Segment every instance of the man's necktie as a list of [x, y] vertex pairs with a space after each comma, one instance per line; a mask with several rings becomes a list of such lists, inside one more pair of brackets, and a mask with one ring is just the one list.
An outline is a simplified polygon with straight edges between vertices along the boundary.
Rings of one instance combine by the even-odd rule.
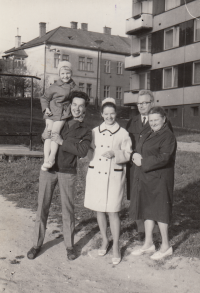
[[146, 117], [144, 116], [142, 123], [142, 126], [146, 125], [145, 124]]

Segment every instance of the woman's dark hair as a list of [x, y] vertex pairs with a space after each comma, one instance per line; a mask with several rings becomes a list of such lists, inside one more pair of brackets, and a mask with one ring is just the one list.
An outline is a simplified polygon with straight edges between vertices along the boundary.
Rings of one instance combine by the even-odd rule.
[[164, 118], [165, 116], [166, 118], [166, 113], [163, 107], [158, 106], [154, 106], [156, 107], [153, 107], [149, 110], [148, 115], [151, 114], [160, 114], [160, 116]]
[[72, 104], [73, 99], [76, 98], [81, 98], [85, 100], [85, 106], [87, 107], [89, 103], [90, 100], [88, 95], [84, 92], [80, 91], [73, 91], [71, 92], [70, 92], [69, 96], [69, 100], [70, 100]]
[[111, 107], [115, 109], [116, 112], [116, 105], [114, 103], [110, 102], [108, 102], [104, 103], [101, 107], [101, 113], [103, 113], [104, 109], [107, 107]]

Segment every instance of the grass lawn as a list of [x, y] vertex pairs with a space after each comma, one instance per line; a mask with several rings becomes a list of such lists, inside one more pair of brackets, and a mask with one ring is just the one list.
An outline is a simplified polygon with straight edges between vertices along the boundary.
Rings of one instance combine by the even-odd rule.
[[[175, 250], [175, 255], [193, 257], [200, 257], [200, 212], [199, 214], [200, 200], [199, 192], [200, 190], [200, 182], [199, 178], [200, 170], [200, 155], [195, 153], [178, 152], [176, 162], [175, 183], [173, 219], [170, 228], [170, 240]], [[22, 158], [11, 163], [1, 160], [0, 185], [0, 192], [9, 200], [16, 202], [17, 206], [31, 209], [35, 211], [37, 207], [38, 180], [40, 167], [42, 163], [42, 159], [28, 159]], [[77, 187], [77, 195], [75, 199], [75, 216], [78, 229], [84, 228], [88, 233], [92, 230], [97, 232], [96, 223], [96, 217], [95, 213], [83, 207], [85, 184], [85, 179], [87, 168], [87, 162], [83, 161], [79, 161]], [[136, 232], [134, 223], [128, 218], [128, 208], [129, 202], [125, 199], [125, 208], [121, 213], [122, 229], [120, 241], [125, 253], [127, 247], [132, 247], [135, 243], [135, 236]], [[56, 189], [50, 211], [50, 217], [52, 221], [57, 221], [59, 227], [62, 223], [61, 218], [61, 205], [58, 187]], [[97, 241], [93, 246], [100, 246], [100, 241]]]
[[[194, 257], [200, 257], [200, 214], [199, 210], [200, 204], [200, 181], [199, 177], [200, 171], [200, 154], [183, 152], [177, 152], [175, 179], [174, 206], [173, 213], [173, 220], [170, 227], [170, 240], [174, 247], [175, 251], [175, 255]], [[15, 201], [17, 206], [36, 210], [37, 205], [38, 180], [40, 167], [42, 163], [42, 159], [33, 159], [22, 158], [11, 163], [4, 160], [1, 161], [0, 183], [0, 191], [8, 200]], [[0, 98], [0, 133], [7, 131], [7, 132], [16, 131], [20, 132], [29, 131], [29, 125], [30, 103], [30, 99], [4, 99]], [[85, 179], [87, 168], [87, 162], [83, 161], [79, 161], [77, 187], [77, 195], [75, 201], [75, 214], [79, 229], [83, 228], [89, 231], [98, 231], [96, 227], [96, 214], [83, 207], [85, 184]], [[125, 253], [127, 247], [133, 246], [135, 242], [135, 226], [128, 216], [128, 208], [129, 202], [125, 199], [125, 207], [121, 214], [122, 227], [120, 241]], [[33, 143], [36, 149], [41, 148], [40, 134], [43, 130], [44, 126], [39, 100], [34, 100], [33, 121], [33, 132], [38, 132], [39, 136], [35, 137]], [[50, 217], [52, 221], [57, 221], [58, 225], [61, 226], [61, 206], [59, 192], [58, 188], [56, 188], [50, 212]], [[89, 106], [86, 118], [86, 123], [92, 128], [100, 124], [101, 120], [100, 113], [93, 106]], [[185, 141], [189, 142], [193, 140], [198, 141], [200, 135], [188, 132], [183, 132], [179, 130], [175, 130], [178, 141]], [[0, 136], [0, 143], [25, 144], [29, 143], [28, 138], [20, 137], [6, 137]], [[122, 107], [118, 115], [121, 126], [125, 127], [128, 117], [128, 110]], [[99, 242], [93, 244], [98, 246]]]

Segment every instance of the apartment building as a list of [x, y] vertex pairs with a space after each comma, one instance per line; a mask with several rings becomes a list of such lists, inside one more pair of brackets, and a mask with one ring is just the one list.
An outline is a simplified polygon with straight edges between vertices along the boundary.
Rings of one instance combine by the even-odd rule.
[[[59, 27], [51, 31], [46, 32], [46, 23], [41, 22], [39, 25], [39, 36], [36, 38], [26, 43], [21, 43], [21, 36], [15, 36], [15, 47], [5, 52], [4, 59], [9, 60], [18, 58], [20, 62], [24, 62], [29, 74], [38, 76], [42, 79], [41, 84], [43, 90], [58, 79], [57, 72], [58, 63], [63, 60], [71, 61], [73, 69], [73, 79], [82, 91], [86, 92], [90, 97], [91, 103], [95, 103], [96, 96], [100, 105], [102, 99], [109, 96], [114, 97], [119, 105], [123, 105], [123, 100], [124, 92], [130, 88], [130, 72], [124, 70], [125, 56], [130, 56], [130, 38], [113, 35], [111, 33], [111, 28], [107, 27], [103, 27], [103, 33], [88, 31], [88, 23], [82, 23], [80, 29], [77, 22], [71, 21], [71, 28], [65, 27]], [[97, 80], [97, 70], [98, 72], [98, 83]]]
[[125, 69], [132, 71], [130, 90], [124, 94], [124, 104], [129, 105], [136, 109], [136, 104], [138, 91], [142, 89], [150, 89], [154, 92], [155, 98], [155, 105], [159, 105], [164, 107], [173, 125], [193, 129], [200, 129], [200, 1], [194, 0], [149, 0], [145, 1], [133, 0], [132, 18], [126, 20], [126, 31], [127, 35], [131, 36], [131, 56], [125, 58]]

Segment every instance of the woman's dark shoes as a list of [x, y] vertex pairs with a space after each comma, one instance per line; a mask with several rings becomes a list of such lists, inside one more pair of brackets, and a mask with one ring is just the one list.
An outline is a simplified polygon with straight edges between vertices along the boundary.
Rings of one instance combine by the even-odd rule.
[[40, 248], [36, 248], [32, 247], [28, 252], [27, 254], [27, 258], [30, 259], [35, 259], [39, 252], [41, 248], [39, 247]]
[[69, 260], [75, 260], [77, 256], [76, 253], [75, 249], [73, 248], [68, 248], [66, 249], [67, 251], [67, 256]]

